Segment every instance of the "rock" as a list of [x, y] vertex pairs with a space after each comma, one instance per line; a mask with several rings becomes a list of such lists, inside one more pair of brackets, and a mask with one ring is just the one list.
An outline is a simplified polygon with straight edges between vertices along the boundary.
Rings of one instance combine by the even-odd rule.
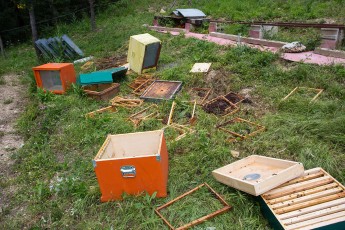
[[231, 154], [233, 157], [238, 158], [240, 153], [238, 151], [232, 150], [231, 149]]
[[306, 47], [302, 44], [299, 42], [291, 42], [293, 43], [289, 43], [285, 45], [281, 48], [283, 52], [292, 53], [296, 53], [305, 51]]
[[163, 9], [161, 9], [160, 12], [160, 14], [165, 14], [167, 12]]

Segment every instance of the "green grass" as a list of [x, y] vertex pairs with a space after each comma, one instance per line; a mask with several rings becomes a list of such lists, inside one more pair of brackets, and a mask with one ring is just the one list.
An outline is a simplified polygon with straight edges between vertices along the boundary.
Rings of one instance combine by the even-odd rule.
[[[254, 154], [299, 161], [307, 168], [322, 167], [344, 184], [345, 144], [345, 91], [344, 86], [345, 68], [341, 66], [326, 67], [280, 61], [277, 55], [244, 47], [228, 48], [198, 40], [150, 32], [161, 40], [163, 45], [158, 66], [171, 66], [159, 69], [154, 74], [161, 79], [184, 81], [183, 88], [176, 99], [180, 102], [189, 99], [188, 90], [193, 87], [213, 87], [216, 95], [227, 93], [230, 89], [235, 92], [250, 88], [252, 105], [243, 105], [239, 116], [265, 126], [267, 130], [253, 138], [237, 143], [225, 142], [229, 135], [216, 129], [215, 125], [225, 120], [206, 113], [198, 106], [197, 113], [196, 133], [176, 142], [168, 142], [169, 164], [168, 197], [159, 199], [146, 195], [139, 197], [125, 196], [123, 201], [100, 203], [100, 192], [92, 164], [92, 160], [104, 141], [107, 134], [115, 134], [159, 129], [165, 126], [159, 119], [149, 119], [136, 128], [126, 118], [140, 109], [127, 110], [121, 107], [116, 114], [103, 114], [94, 119], [85, 119], [84, 114], [107, 105], [107, 102], [98, 102], [81, 96], [76, 88], [64, 96], [48, 94], [36, 90], [30, 68], [35, 64], [32, 50], [27, 45], [10, 49], [8, 59], [0, 63], [2, 73], [25, 71], [32, 83], [30, 87], [30, 100], [16, 127], [25, 139], [25, 145], [14, 154], [12, 172], [16, 172], [12, 177], [0, 179], [0, 186], [6, 191], [13, 191], [7, 195], [8, 205], [4, 206], [0, 215], [0, 228], [5, 229], [29, 228], [34, 229], [48, 228], [59, 229], [167, 229], [164, 224], [152, 210], [204, 182], [213, 187], [235, 209], [199, 225], [195, 229], [210, 227], [218, 229], [265, 229], [268, 225], [255, 198], [217, 182], [211, 175], [212, 170], [238, 160], [231, 156], [230, 150], [238, 150], [241, 158]], [[151, 21], [153, 15], [147, 12], [148, 6], [160, 9], [161, 3], [157, 5], [137, 2], [138, 6], [122, 1], [98, 17], [98, 33], [90, 33], [87, 19], [72, 25], [61, 25], [56, 33], [67, 33], [87, 55], [93, 55], [97, 58], [126, 54], [129, 35], [147, 32], [141, 25]], [[218, 204], [206, 190], [201, 190], [166, 210], [165, 214], [176, 226], [215, 210]], [[297, 86], [321, 88], [325, 90], [314, 103], [310, 103], [313, 94], [297, 94], [285, 101], [280, 100]], [[203, 75], [191, 75], [189, 71], [195, 62], [211, 62], [216, 76], [212, 81]], [[161, 119], [169, 113], [171, 102], [158, 103]], [[122, 83], [120, 95], [127, 95], [131, 90], [125, 85], [137, 75], [129, 75]], [[215, 16], [224, 14], [235, 6], [230, 4], [222, 10], [213, 11]], [[180, 108], [175, 116], [183, 121], [188, 109]], [[225, 1], [205, 2], [203, 6], [219, 4], [225, 5]], [[22, 53], [21, 48], [26, 46], [28, 50]]]

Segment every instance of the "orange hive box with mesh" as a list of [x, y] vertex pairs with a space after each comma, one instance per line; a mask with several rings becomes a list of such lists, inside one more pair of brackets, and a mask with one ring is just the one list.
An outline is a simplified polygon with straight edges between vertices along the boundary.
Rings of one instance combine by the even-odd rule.
[[65, 93], [68, 88], [71, 84], [76, 82], [76, 75], [74, 67], [72, 63], [48, 63], [40, 66], [33, 67], [34, 74], [37, 86], [45, 90], [50, 91], [55, 94], [61, 94]]
[[96, 156], [93, 161], [94, 168], [100, 188], [102, 194], [101, 199], [102, 202], [121, 199], [123, 193], [134, 195], [138, 195], [146, 192], [151, 195], [155, 192], [157, 197], [166, 197], [167, 193], [168, 167], [168, 155], [166, 143], [163, 130], [152, 131], [113, 135], [109, 135]]

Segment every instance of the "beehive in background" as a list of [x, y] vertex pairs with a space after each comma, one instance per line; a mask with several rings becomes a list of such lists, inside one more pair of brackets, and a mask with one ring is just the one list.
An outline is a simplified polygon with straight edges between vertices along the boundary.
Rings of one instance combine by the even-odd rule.
[[168, 153], [163, 130], [113, 135], [109, 135], [94, 159], [94, 168], [102, 195], [101, 200], [102, 202], [121, 199], [123, 193], [133, 195], [137, 195], [146, 192], [151, 195], [155, 192], [157, 197], [165, 197], [167, 193], [168, 167]]
[[139, 74], [141, 74], [143, 69], [147, 69], [149, 68], [156, 67], [159, 58], [161, 46], [161, 41], [155, 37], [147, 33], [145, 34], [135, 35], [130, 37], [129, 47], [127, 59], [130, 65], [130, 69], [134, 71]]
[[53, 93], [57, 94], [61, 94], [65, 93], [68, 88], [71, 84], [76, 82], [76, 75], [74, 67], [72, 63], [48, 63], [43, 65], [39, 66], [33, 68], [35, 78], [37, 86], [45, 90], [51, 91]]

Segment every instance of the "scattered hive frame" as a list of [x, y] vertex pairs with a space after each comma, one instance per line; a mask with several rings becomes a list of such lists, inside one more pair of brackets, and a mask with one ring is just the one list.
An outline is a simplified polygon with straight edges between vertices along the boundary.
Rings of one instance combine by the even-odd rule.
[[[207, 220], [223, 213], [230, 210], [232, 207], [228, 205], [226, 201], [213, 189], [206, 183], [203, 183], [195, 188], [183, 194], [176, 198], [161, 206], [156, 209], [155, 208], [155, 213], [163, 220], [165, 224], [169, 226], [170, 229], [175, 230], [184, 230], [201, 223]], [[160, 209], [161, 210], [171, 205], [177, 201], [198, 190], [204, 186], [208, 188], [211, 193], [224, 205], [224, 207], [214, 212], [199, 218], [178, 228], [174, 228], [170, 222], [160, 213]]]
[[187, 126], [183, 125], [179, 125], [179, 124], [172, 123], [172, 124], [166, 126], [162, 129], [164, 130], [168, 128], [170, 128], [174, 129], [178, 131], [180, 135], [175, 138], [174, 141], [176, 141], [180, 140], [185, 137], [189, 134], [191, 134], [195, 132], [196, 131], [192, 129]]
[[[233, 92], [230, 92], [225, 95], [224, 96], [225, 98], [234, 104], [236, 105], [240, 103], [244, 100], [246, 99], [242, 96], [238, 94]], [[232, 95], [235, 97], [236, 97], [237, 101], [235, 102], [233, 102], [229, 99], [228, 99], [228, 95], [229, 96]]]
[[[249, 137], [257, 135], [260, 131], [261, 132], [265, 130], [265, 127], [261, 125], [257, 124], [241, 118], [237, 117], [237, 118], [232, 119], [221, 124], [215, 127], [223, 131], [232, 135], [235, 136], [235, 138], [229, 138], [228, 141], [231, 142], [236, 141], [236, 137], [242, 140], [249, 138]], [[257, 130], [253, 132], [249, 133], [245, 135], [242, 135], [238, 133], [232, 131], [222, 127], [232, 123], [237, 123], [239, 122], [246, 123], [250, 126], [253, 126], [257, 128]]]
[[158, 112], [156, 111], [153, 112], [148, 114], [143, 114], [146, 112], [150, 109], [153, 108], [157, 108], [159, 107], [155, 104], [153, 104], [136, 113], [131, 115], [128, 119], [133, 122], [135, 126], [137, 126], [143, 121], [149, 118], [157, 117], [158, 116]]
[[117, 96], [110, 100], [110, 101], [113, 106], [123, 107], [127, 108], [131, 108], [141, 106], [143, 102], [143, 100], [137, 99], [130, 99], [124, 98]]
[[336, 180], [329, 174], [321, 168], [313, 168], [315, 169], [306, 170], [302, 176], [287, 182], [280, 186], [261, 195], [261, 204], [264, 215], [269, 219], [272, 226], [276, 229], [284, 229], [288, 230], [299, 229], [303, 230], [308, 229], [345, 229], [345, 187]]
[[[189, 119], [189, 123], [192, 124], [194, 124], [196, 120], [195, 114], [196, 108], [197, 103], [196, 100], [194, 101], [188, 101], [188, 103], [193, 103], [194, 105], [193, 104], [193, 109], [191, 114], [191, 118]], [[176, 105], [175, 101], [173, 101], [169, 115], [167, 125], [170, 125], [172, 122], [174, 112]]]
[[312, 88], [304, 87], [297, 87], [295, 88], [286, 96], [282, 99], [282, 101], [286, 100], [288, 98], [299, 89], [305, 89], [315, 91], [318, 93], [311, 99], [310, 103], [311, 102], [312, 102], [316, 100], [323, 91], [323, 89]]
[[205, 96], [204, 97], [200, 97], [200, 100], [197, 101], [198, 106], [199, 105], [203, 105], [208, 97], [209, 97], [212, 91], [212, 89], [210, 88], [202, 88], [194, 87], [196, 88], [191, 88], [190, 92], [194, 91], [205, 92]]
[[85, 117], [88, 118], [94, 118], [96, 114], [100, 114], [106, 112], [114, 113], [118, 111], [117, 110], [115, 106], [107, 106], [109, 107], [105, 107], [91, 112], [86, 114]]
[[215, 102], [216, 101], [224, 100], [227, 104], [228, 102], [228, 107], [225, 109], [223, 114], [217, 114], [215, 115], [227, 116], [234, 114], [238, 112], [240, 108], [236, 105], [223, 96], [219, 96], [203, 104], [203, 107], [206, 112], [205, 108], [207, 108], [207, 106]]

